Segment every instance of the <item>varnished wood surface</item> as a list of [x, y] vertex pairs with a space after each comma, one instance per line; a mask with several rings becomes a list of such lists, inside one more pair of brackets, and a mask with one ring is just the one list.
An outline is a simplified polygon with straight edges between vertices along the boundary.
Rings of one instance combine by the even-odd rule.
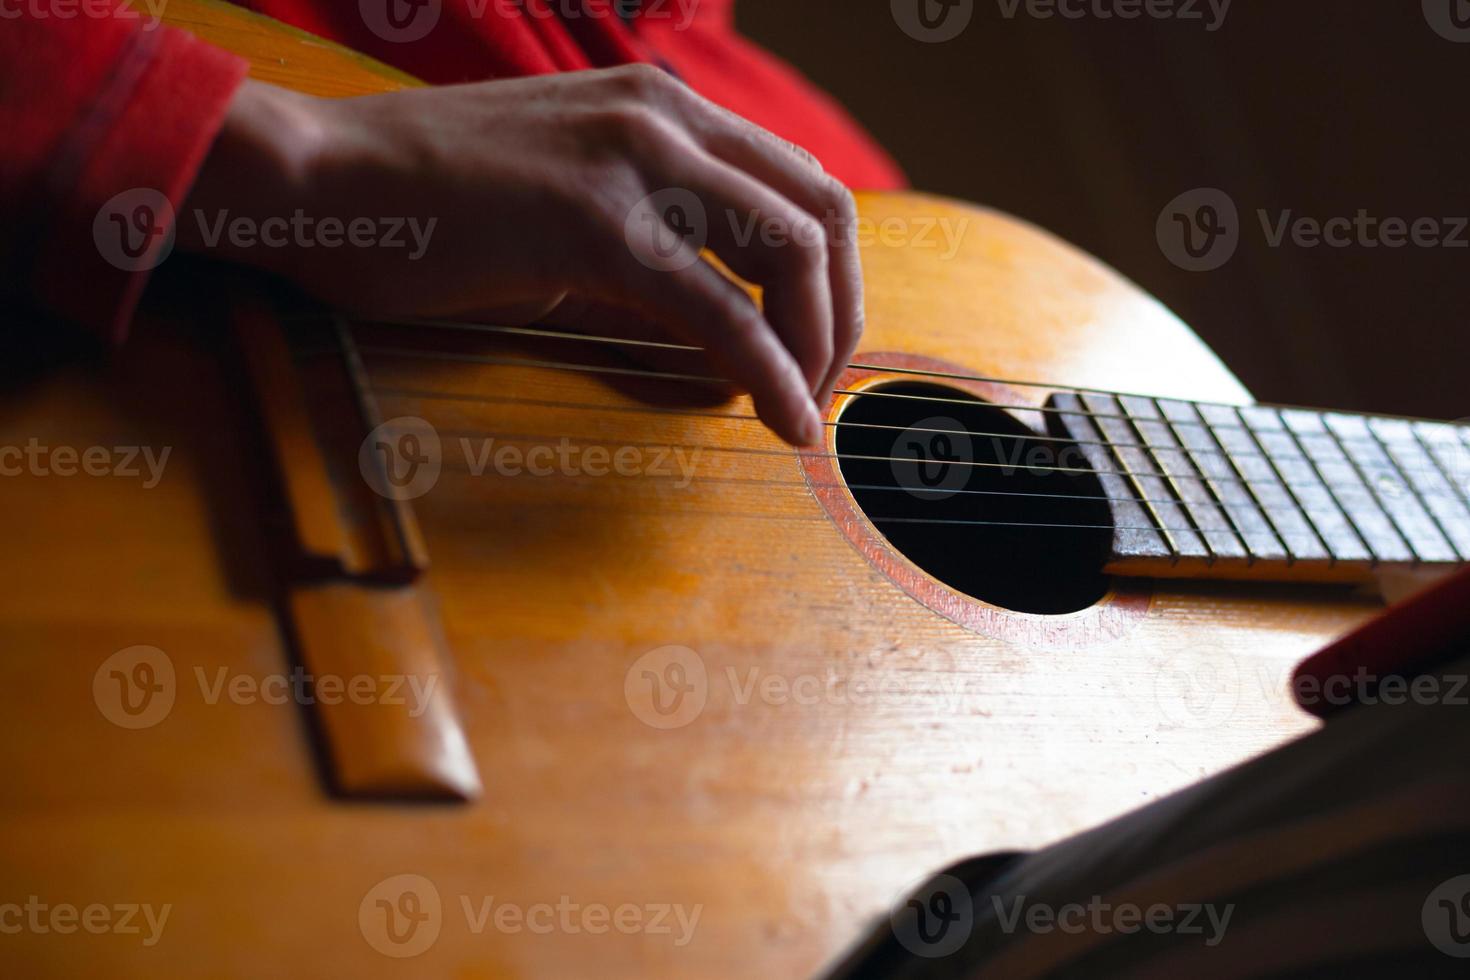
[[[994, 612], [999, 629], [965, 627], [917, 602], [852, 546], [805, 485], [801, 461], [751, 422], [645, 413], [630, 395], [587, 375], [435, 361], [369, 361], [377, 385], [436, 396], [378, 395], [384, 415], [427, 419], [447, 445], [439, 482], [414, 503], [432, 564], [424, 583], [440, 612], [484, 798], [466, 805], [340, 803], [327, 795], [308, 720], [300, 706], [208, 700], [195, 674], [262, 677], [291, 669], [268, 595], [256, 492], [264, 469], [214, 331], [177, 317], [151, 317], [109, 365], [69, 363], [4, 392], [0, 445], [171, 446], [162, 481], [28, 474], [0, 479], [0, 531], [11, 555], [0, 571], [0, 901], [171, 905], [162, 936], [35, 933], [0, 936], [0, 969], [14, 976], [795, 977], [817, 972], [928, 871], [980, 851], [1041, 845], [1160, 796], [1308, 730], [1286, 695], [1288, 671], [1299, 658], [1377, 610], [1336, 591], [1161, 583], [1118, 635], [1103, 639], [1071, 628], [1072, 618]], [[946, 261], [930, 250], [875, 245], [864, 252], [869, 291], [866, 349], [945, 359], [993, 376], [1245, 403], [1249, 395], [1180, 322], [1113, 273], [1038, 231], [1000, 216], [917, 194], [862, 198], [868, 218], [969, 220], [960, 252]], [[492, 433], [626, 445], [703, 446], [693, 483], [625, 478], [472, 476], [455, 446]], [[646, 933], [473, 929], [464, 912], [494, 903], [699, 907], [692, 938]], [[92, 693], [95, 675], [113, 653], [142, 644], [164, 652], [177, 678], [173, 709], [152, 728], [119, 728]], [[411, 960], [381, 955], [358, 920], [382, 881], [406, 874], [429, 879], [443, 902], [438, 940]], [[704, 709], [680, 728], [657, 729], [639, 719], [639, 659], [670, 646], [693, 650], [708, 679]]]
[[[147, 951], [118, 936], [5, 936], [4, 955], [21, 976], [60, 976], [81, 965], [121, 976], [191, 975], [202, 960], [227, 977], [263, 974], [729, 976], [813, 973], [924, 872], [976, 851], [1044, 844], [1266, 749], [1308, 726], [1284, 695], [1291, 664], [1375, 609], [1327, 592], [1157, 585], [1145, 613], [1111, 642], [1080, 642], [1066, 619], [1001, 613], [1004, 636], [971, 631], [913, 601], [849, 544], [802, 485], [800, 462], [751, 423], [616, 412], [638, 403], [588, 377], [524, 369], [395, 362], [373, 368], [378, 384], [491, 399], [383, 398], [384, 414], [425, 417], [451, 447], [460, 434], [499, 432], [661, 445], [767, 447], [770, 457], [705, 451], [690, 487], [627, 479], [473, 477], [450, 448], [438, 485], [415, 503], [433, 563], [429, 575], [456, 666], [456, 690], [486, 793], [465, 807], [341, 804], [326, 797], [302, 712], [290, 705], [206, 703], [194, 669], [264, 676], [290, 668], [261, 584], [248, 494], [253, 467], [223, 372], [183, 327], [148, 322], [110, 368], [69, 367], [6, 398], [3, 444], [172, 445], [166, 476], [153, 490], [120, 478], [6, 477], [2, 530], [12, 550], [0, 592], [5, 783], [0, 868], [12, 892], [72, 901], [150, 901], [175, 905], [164, 939]], [[976, 211], [965, 251], [949, 264], [901, 251], [869, 251], [870, 347], [943, 356], [989, 373], [1228, 399], [1239, 387], [1177, 322], [1094, 264], [1031, 230]], [[668, 936], [469, 932], [459, 895], [513, 902], [703, 905], [693, 941], [676, 949]], [[379, 880], [404, 872], [427, 876], [445, 898], [443, 933], [425, 954], [402, 962], [375, 953], [357, 927], [358, 903]], [[125, 732], [106, 720], [91, 696], [92, 675], [113, 652], [141, 644], [164, 650], [179, 676], [174, 710], [156, 727]], [[660, 731], [639, 721], [624, 694], [628, 671], [641, 656], [672, 644], [697, 651], [710, 679], [705, 710], [685, 727]], [[899, 692], [871, 703], [835, 695], [802, 705], [790, 693], [833, 681]], [[957, 207], [920, 196], [864, 199], [874, 217]], [[604, 406], [605, 412], [506, 405], [513, 397]], [[779, 684], [774, 695], [741, 697], [750, 682]], [[792, 483], [783, 489], [748, 486], [748, 478]], [[1156, 360], [1118, 357], [1117, 350], [1152, 351]]]

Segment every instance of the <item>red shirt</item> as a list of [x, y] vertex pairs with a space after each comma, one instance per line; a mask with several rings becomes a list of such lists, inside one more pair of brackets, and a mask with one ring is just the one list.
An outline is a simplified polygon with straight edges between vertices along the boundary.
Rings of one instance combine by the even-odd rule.
[[[171, 217], [163, 207], [139, 211], [130, 197], [124, 216], [102, 214], [109, 201], [136, 188], [150, 188], [178, 208], [247, 69], [243, 60], [151, 21], [145, 4], [100, 18], [25, 5], [0, 13], [0, 264], [0, 299], [92, 326], [115, 340], [122, 336], [147, 274], [105, 257], [96, 237], [108, 232], [101, 219], [142, 220], [156, 247], [161, 247]], [[830, 171], [852, 186], [879, 189], [903, 185], [896, 166], [839, 107], [789, 68], [737, 36], [731, 20], [732, 0], [473, 0], [252, 0], [257, 10], [367, 53], [432, 83], [490, 79], [647, 61], [666, 66], [703, 94], [813, 152]]]

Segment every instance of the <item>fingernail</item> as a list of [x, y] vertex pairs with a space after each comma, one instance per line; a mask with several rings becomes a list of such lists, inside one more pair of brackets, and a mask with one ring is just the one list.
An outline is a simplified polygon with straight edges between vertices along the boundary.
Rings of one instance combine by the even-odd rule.
[[803, 444], [809, 447], [814, 447], [821, 444], [823, 433], [823, 425], [816, 404], [809, 400], [805, 405], [801, 427]]

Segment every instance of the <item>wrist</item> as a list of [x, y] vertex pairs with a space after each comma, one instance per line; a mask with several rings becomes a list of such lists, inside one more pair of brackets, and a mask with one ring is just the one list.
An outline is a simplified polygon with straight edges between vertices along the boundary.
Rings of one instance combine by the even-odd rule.
[[255, 81], [247, 81], [237, 91], [218, 135], [180, 211], [177, 230], [180, 248], [211, 254], [289, 275], [296, 250], [291, 242], [268, 244], [258, 234], [264, 223], [273, 218], [289, 220], [297, 209], [314, 198], [325, 149], [329, 142], [325, 101]]

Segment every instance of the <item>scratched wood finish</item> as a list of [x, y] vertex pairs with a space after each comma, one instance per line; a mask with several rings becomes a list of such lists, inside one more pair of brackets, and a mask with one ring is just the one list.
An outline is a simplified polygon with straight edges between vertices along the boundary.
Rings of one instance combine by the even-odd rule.
[[[912, 599], [854, 547], [803, 483], [802, 462], [750, 422], [646, 413], [630, 395], [587, 375], [458, 363], [368, 360], [384, 414], [429, 420], [446, 446], [436, 486], [414, 502], [432, 564], [424, 585], [439, 608], [485, 797], [467, 806], [339, 803], [326, 794], [306, 715], [298, 706], [207, 697], [220, 676], [261, 678], [291, 669], [269, 598], [256, 492], [266, 468], [214, 330], [161, 312], [138, 323], [132, 342], [109, 364], [68, 363], [3, 392], [0, 445], [173, 447], [162, 479], [9, 475], [0, 480], [0, 532], [9, 549], [0, 589], [0, 901], [172, 905], [162, 938], [146, 949], [138, 935], [0, 935], [0, 971], [25, 977], [306, 976], [804, 976], [829, 963], [922, 874], [974, 852], [1040, 845], [1152, 800], [1308, 729], [1284, 693], [1289, 669], [1300, 657], [1378, 609], [1327, 590], [1162, 583], [1117, 637], [1069, 629], [1069, 618], [998, 613], [1003, 629], [966, 628]], [[863, 196], [866, 217], [968, 221], [958, 254], [880, 244], [865, 249], [870, 321], [864, 347], [963, 364], [987, 375], [1243, 403], [1249, 394], [1183, 324], [1114, 273], [1041, 232], [1000, 215], [921, 195]], [[457, 446], [499, 432], [525, 447], [571, 438], [617, 445], [704, 446], [693, 479], [474, 476]], [[691, 940], [668, 934], [472, 929], [461, 900], [477, 914], [488, 896], [498, 903], [701, 907]], [[158, 725], [130, 731], [113, 723], [92, 692], [95, 675], [113, 653], [141, 644], [164, 652], [177, 680], [174, 705]], [[443, 902], [438, 940], [412, 960], [381, 955], [358, 921], [379, 882], [404, 873], [429, 879]], [[693, 650], [707, 677], [704, 709], [677, 729], [647, 725], [642, 676], [688, 654], [645, 655], [672, 645]], [[748, 415], [743, 400], [716, 410]]]

